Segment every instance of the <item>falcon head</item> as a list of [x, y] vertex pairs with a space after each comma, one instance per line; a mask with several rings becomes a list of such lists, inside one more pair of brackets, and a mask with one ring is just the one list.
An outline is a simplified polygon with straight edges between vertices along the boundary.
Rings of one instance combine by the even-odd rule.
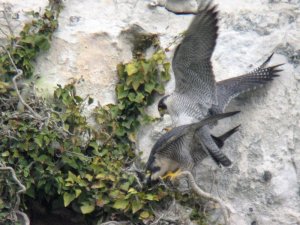
[[163, 99], [162, 97], [158, 103], [158, 110], [160, 114], [160, 115], [162, 118], [164, 114], [166, 114], [168, 109], [167, 108], [166, 99], [171, 95], [167, 95], [163, 97]]
[[171, 171], [172, 172], [177, 170], [180, 168], [180, 164], [177, 162], [167, 157], [161, 155], [157, 155], [155, 156], [150, 156], [146, 167], [146, 169], [147, 173], [148, 171], [146, 184], [155, 184], [159, 179], [160, 178], [164, 178], [167, 173]]

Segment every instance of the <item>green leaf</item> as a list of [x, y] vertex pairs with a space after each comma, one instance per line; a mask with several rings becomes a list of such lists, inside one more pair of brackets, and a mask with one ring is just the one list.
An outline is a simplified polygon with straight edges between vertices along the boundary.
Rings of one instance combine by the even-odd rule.
[[111, 115], [113, 119], [117, 117], [120, 113], [120, 111], [118, 107], [119, 106], [113, 105], [111, 108], [111, 112], [110, 110], [111, 114]]
[[137, 91], [141, 83], [140, 81], [136, 80], [134, 81], [133, 81], [132, 85], [135, 91]]
[[131, 187], [128, 191], [128, 193], [135, 194], [137, 194], [138, 193], [136, 189], [132, 188]]
[[120, 124], [117, 128], [116, 126], [115, 133], [117, 136], [121, 136], [121, 137], [125, 135], [126, 131], [123, 127], [122, 128]]
[[128, 97], [131, 102], [134, 102], [135, 100], [136, 94], [132, 92], [128, 94]]
[[127, 97], [128, 93], [128, 90], [124, 90], [124, 85], [122, 84], [118, 84], [116, 90], [117, 88], [117, 97], [118, 99], [122, 99], [126, 97]]
[[88, 181], [92, 181], [93, 177], [93, 176], [89, 174], [85, 174], [85, 176], [84, 176]]
[[134, 100], [135, 102], [140, 103], [143, 101], [144, 97], [144, 95], [139, 92], [136, 96]]
[[119, 79], [123, 79], [124, 78], [124, 74], [125, 66], [122, 64], [118, 64], [117, 67], [117, 72]]
[[46, 36], [42, 35], [36, 35], [34, 39], [35, 39], [34, 42], [35, 40], [35, 45], [39, 47], [40, 50], [44, 50], [45, 51], [49, 49], [50, 48], [50, 44], [48, 38]]
[[158, 200], [157, 196], [156, 196], [152, 194], [147, 194], [144, 198], [148, 200], [153, 201], [155, 200], [156, 202]]
[[158, 64], [162, 64], [166, 57], [164, 52], [161, 50], [157, 51], [155, 54], [154, 53], [152, 57]]
[[143, 61], [142, 62], [141, 64], [143, 69], [144, 74], [148, 74], [150, 71], [151, 68], [152, 70], [151, 63], [147, 62], [147, 63]]
[[140, 213], [140, 218], [143, 219], [148, 219], [150, 217], [150, 213], [148, 211], [144, 211]]
[[36, 160], [37, 161], [42, 162], [40, 163], [44, 163], [51, 160], [50, 159], [47, 155], [42, 154], [44, 155], [39, 156]]
[[96, 174], [96, 179], [103, 179], [107, 176], [104, 174], [98, 174], [97, 176]]
[[95, 204], [93, 203], [87, 202], [83, 202], [81, 207], [80, 208], [81, 212], [84, 214], [88, 214], [94, 211], [95, 209]]
[[81, 189], [75, 189], [75, 194], [76, 198], [82, 193]]
[[153, 91], [155, 87], [155, 83], [149, 83], [151, 82], [145, 84], [145, 91], [149, 93], [149, 94]]
[[119, 199], [122, 193], [121, 191], [117, 190], [112, 190], [112, 192], [111, 190], [109, 194], [110, 198], [115, 199], [118, 197]]
[[155, 89], [158, 93], [162, 95], [163, 93], [164, 95], [164, 88], [163, 84], [158, 84]]
[[130, 183], [128, 182], [123, 183], [120, 187], [120, 189], [125, 190], [123, 191], [127, 191], [129, 189]]
[[39, 135], [35, 138], [34, 139], [35, 143], [41, 148], [43, 145], [43, 136], [41, 135]]
[[101, 182], [98, 182], [92, 185], [91, 188], [94, 189], [99, 189], [105, 187], [105, 183], [103, 181], [99, 181]]
[[118, 200], [114, 203], [113, 208], [118, 209], [122, 209], [123, 210], [128, 206], [129, 202], [128, 200]]
[[26, 194], [32, 198], [35, 198], [35, 189], [33, 185], [32, 185], [28, 188], [27, 186]]
[[24, 43], [28, 44], [32, 44], [33, 46], [34, 42], [34, 36], [28, 36], [26, 37], [21, 40], [22, 45]]
[[130, 76], [131, 76], [137, 72], [138, 72], [138, 69], [136, 63], [132, 62], [134, 63], [130, 63], [126, 65], [126, 71], [129, 77]]
[[100, 195], [96, 201], [96, 205], [100, 207], [102, 207], [107, 204], [111, 202], [110, 201], [109, 198], [101, 196]]
[[137, 200], [134, 200], [132, 203], [132, 212], [133, 214], [140, 210], [143, 206], [142, 202]]
[[127, 121], [122, 122], [122, 126], [126, 127], [128, 130], [130, 128], [133, 121], [134, 120], [130, 119]]
[[66, 181], [73, 183], [77, 180], [77, 178], [75, 174], [74, 174], [70, 171], [68, 171], [68, 179], [67, 177]]
[[67, 207], [76, 197], [76, 195], [74, 194], [72, 194], [65, 192], [63, 196], [64, 206]]
[[[126, 85], [129, 86], [131, 85], [129, 84], [131, 84], [134, 90], [137, 91], [140, 85], [144, 83], [145, 81], [144, 74], [141, 72], [139, 72], [129, 77], [128, 78], [126, 81]], [[124, 91], [125, 89], [125, 87], [127, 86], [124, 86]]]
[[99, 146], [97, 142], [95, 141], [93, 141], [89, 143], [89, 146], [95, 148], [93, 149], [98, 149], [98, 145]]
[[170, 63], [164, 63], [163, 65], [164, 71], [161, 72], [162, 81], [165, 82], [165, 81], [169, 81], [170, 79], [170, 71], [169, 73], [170, 69]]
[[6, 151], [1, 154], [2, 157], [6, 157], [10, 155], [9, 152], [10, 151]]

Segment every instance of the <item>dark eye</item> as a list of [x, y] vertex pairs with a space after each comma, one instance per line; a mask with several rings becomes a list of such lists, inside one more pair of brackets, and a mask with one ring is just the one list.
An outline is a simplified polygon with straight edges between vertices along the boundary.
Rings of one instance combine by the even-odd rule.
[[162, 109], [163, 110], [167, 109], [166, 105], [162, 102], [159, 102], [158, 107], [158, 109]]
[[160, 167], [156, 166], [155, 166], [151, 168], [151, 173], [154, 173], [160, 170]]

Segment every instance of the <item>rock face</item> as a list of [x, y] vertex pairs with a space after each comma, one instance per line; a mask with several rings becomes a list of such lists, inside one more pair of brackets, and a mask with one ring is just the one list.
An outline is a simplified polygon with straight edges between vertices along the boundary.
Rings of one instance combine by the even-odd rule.
[[[208, 157], [197, 168], [198, 183], [204, 189], [218, 195], [232, 206], [231, 222], [238, 225], [261, 224], [275, 225], [284, 224], [300, 224], [300, 85], [300, 0], [279, 1], [255, 0], [215, 0], [220, 11], [219, 36], [216, 48], [212, 58], [216, 79], [220, 80], [245, 73], [260, 65], [273, 51], [275, 53], [270, 65], [284, 63], [282, 75], [266, 86], [254, 92], [243, 95], [231, 103], [227, 111], [242, 110], [239, 115], [221, 122], [215, 130], [216, 135], [238, 124], [242, 124], [240, 131], [229, 139], [223, 149], [234, 163], [231, 168], [218, 168]], [[65, 84], [72, 78], [81, 79], [77, 90], [83, 95], [90, 94], [102, 104], [114, 102], [114, 87], [117, 80], [116, 73], [116, 65], [131, 58], [130, 45], [121, 33], [136, 23], [148, 32], [159, 34], [162, 47], [168, 47], [175, 36], [185, 31], [193, 15], [177, 15], [171, 12], [174, 8], [172, 2], [177, 5], [174, 10], [178, 9], [178, 1], [159, 1], [169, 8], [149, 6], [150, 1], [124, 0], [105, 0], [101, 1], [91, 0], [70, 0], [65, 2], [65, 7], [61, 12], [59, 29], [55, 34], [50, 51], [39, 58], [37, 62], [37, 71], [42, 77], [38, 84], [39, 89], [47, 90], [58, 83]], [[138, 150], [143, 151], [145, 160], [147, 158], [152, 146], [161, 134], [162, 128], [172, 123], [167, 115], [164, 121], [142, 128], [138, 136]], [[16, 11], [23, 7], [20, 2], [11, 0], [12, 10]], [[152, 115], [158, 116], [157, 103], [148, 109]], [[167, 92], [172, 93], [174, 86], [174, 79], [167, 84]], [[26, 1], [26, 9], [31, 4], [33, 9], [37, 7], [36, 1]], [[44, 7], [46, 1], [39, 1], [40, 7]], [[171, 61], [174, 46], [168, 56]]]

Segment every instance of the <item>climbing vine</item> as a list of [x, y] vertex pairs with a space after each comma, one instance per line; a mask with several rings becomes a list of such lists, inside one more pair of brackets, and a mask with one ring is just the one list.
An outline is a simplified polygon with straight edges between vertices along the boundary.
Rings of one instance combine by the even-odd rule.
[[[76, 94], [76, 81], [64, 86], [58, 85], [53, 94], [52, 98], [46, 100], [35, 95], [34, 88], [29, 87], [29, 94], [26, 100], [26, 107], [20, 110], [19, 105], [25, 103], [19, 92], [24, 88], [21, 82], [16, 83], [16, 78], [29, 78], [33, 76], [34, 70], [33, 62], [40, 52], [47, 51], [50, 47], [52, 34], [58, 26], [57, 18], [62, 7], [61, 1], [49, 1], [49, 5], [43, 14], [31, 12], [32, 22], [26, 24], [19, 36], [10, 35], [8, 46], [1, 46], [3, 50], [0, 54], [0, 107], [1, 111], [0, 126], [0, 148], [1, 166], [11, 167], [27, 190], [21, 199], [20, 210], [25, 211], [31, 216], [35, 213], [31, 205], [36, 205], [51, 214], [54, 209], [68, 209], [77, 214], [82, 215], [82, 220], [89, 224], [94, 224], [111, 220], [123, 220], [138, 224], [147, 224], [155, 219], [155, 213], [153, 209], [157, 203], [170, 199], [173, 195], [163, 184], [150, 188], [143, 185], [143, 168], [137, 165], [140, 160], [135, 151], [135, 143], [137, 130], [143, 124], [149, 123], [156, 120], [145, 113], [146, 107], [152, 104], [156, 96], [164, 94], [164, 83], [170, 79], [170, 64], [166, 60], [165, 52], [160, 48], [155, 35], [143, 36], [134, 51], [134, 59], [130, 62], [117, 65], [117, 74], [119, 81], [116, 87], [116, 103], [97, 107], [93, 111], [89, 117], [82, 113], [86, 106], [93, 103], [94, 99], [90, 97], [82, 98]], [[10, 179], [7, 173], [0, 172], [0, 224], [17, 224], [16, 209], [16, 194], [20, 190], [14, 179]], [[155, 52], [150, 58], [145, 58], [143, 51], [150, 46], [154, 46]], [[198, 212], [192, 212], [195, 219], [200, 221]], [[87, 122], [93, 120], [93, 124]]]

